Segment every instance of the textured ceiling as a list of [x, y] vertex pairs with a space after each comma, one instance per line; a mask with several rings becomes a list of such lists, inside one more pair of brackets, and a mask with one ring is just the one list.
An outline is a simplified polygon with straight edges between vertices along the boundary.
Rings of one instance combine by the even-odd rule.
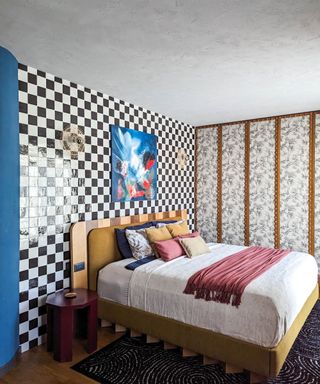
[[320, 104], [320, 0], [117, 0], [0, 0], [0, 44], [14, 53], [19, 61], [89, 87], [194, 125], [318, 109]]

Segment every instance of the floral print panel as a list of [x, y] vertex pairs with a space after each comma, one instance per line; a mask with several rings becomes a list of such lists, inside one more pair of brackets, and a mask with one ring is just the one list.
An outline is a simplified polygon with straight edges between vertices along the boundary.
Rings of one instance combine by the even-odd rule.
[[198, 129], [197, 132], [198, 137], [197, 142], [197, 228], [206, 242], [216, 242], [217, 236], [216, 220], [217, 204], [217, 197], [216, 193], [217, 187], [217, 128], [212, 128]]
[[234, 124], [232, 125], [223, 126], [222, 131], [222, 242], [229, 244], [236, 244], [240, 245], [244, 243], [244, 175], [245, 135], [244, 124]]
[[304, 117], [285, 118], [281, 120], [281, 143], [280, 166], [280, 239], [282, 248], [290, 248], [299, 251], [308, 251], [308, 197], [309, 143], [309, 116], [303, 116]]
[[274, 247], [274, 191], [275, 143], [275, 120], [266, 120], [250, 124], [250, 244], [270, 247]]
[[319, 268], [320, 270], [320, 114], [316, 114], [315, 145], [316, 150], [315, 155], [315, 256], [317, 260]]

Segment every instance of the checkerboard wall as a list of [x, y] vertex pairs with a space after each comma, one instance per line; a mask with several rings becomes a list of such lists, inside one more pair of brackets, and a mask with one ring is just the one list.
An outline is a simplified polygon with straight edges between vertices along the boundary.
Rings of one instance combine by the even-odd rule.
[[[25, 351], [32, 347], [40, 344], [44, 341], [46, 330], [46, 314], [45, 303], [47, 294], [69, 287], [70, 262], [69, 241], [69, 230], [71, 223], [79, 221], [180, 209], [186, 209], [192, 219], [194, 211], [194, 192], [193, 188], [194, 160], [194, 130], [191, 126], [81, 86], [27, 66], [19, 64], [20, 154], [21, 175], [20, 180], [20, 323], [19, 327], [21, 350]], [[154, 201], [145, 201], [120, 203], [111, 202], [111, 164], [110, 127], [114, 124], [158, 135], [158, 199]], [[85, 131], [85, 152], [79, 154], [76, 160], [71, 158], [70, 152], [64, 150], [61, 139], [64, 125], [70, 123], [78, 125]], [[177, 148], [184, 148], [188, 156], [187, 166], [183, 171], [178, 169], [175, 155]], [[189, 224], [194, 227], [191, 219]]]

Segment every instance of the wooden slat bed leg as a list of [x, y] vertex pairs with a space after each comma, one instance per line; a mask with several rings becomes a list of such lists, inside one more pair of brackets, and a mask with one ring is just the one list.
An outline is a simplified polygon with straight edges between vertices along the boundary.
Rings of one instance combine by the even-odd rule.
[[149, 335], [147, 335], [146, 342], [149, 343], [158, 343], [160, 340]]
[[101, 319], [101, 325], [100, 323], [101, 328], [106, 327], [111, 327], [112, 325], [112, 323], [108, 321]]
[[169, 350], [178, 348], [176, 345], [168, 343], [169, 342], [164, 342], [164, 348], [165, 350]]
[[182, 356], [185, 357], [197, 356], [197, 353], [193, 351], [183, 348], [182, 351]]
[[117, 333], [121, 333], [126, 332], [126, 328], [118, 324], [115, 324], [115, 332]]
[[262, 384], [267, 382], [267, 378], [264, 376], [262, 376], [252, 372], [250, 372], [250, 384]]
[[219, 360], [213, 359], [209, 357], [205, 356], [203, 356], [203, 365], [219, 364]]
[[230, 374], [236, 373], [240, 373], [243, 372], [243, 368], [231, 365], [232, 364], [225, 363], [225, 373]]
[[132, 329], [130, 331], [130, 337], [139, 337], [143, 335], [139, 332], [136, 331]]

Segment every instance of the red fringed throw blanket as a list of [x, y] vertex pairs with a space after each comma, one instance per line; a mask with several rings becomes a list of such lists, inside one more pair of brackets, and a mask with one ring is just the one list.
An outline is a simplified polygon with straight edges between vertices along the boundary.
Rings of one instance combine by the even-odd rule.
[[195, 294], [196, 299], [202, 298], [208, 301], [214, 301], [227, 304], [231, 303], [234, 306], [238, 307], [241, 302], [241, 297], [247, 285], [285, 257], [291, 250], [283, 250], [252, 246], [229, 256], [197, 272], [190, 277], [187, 283], [184, 293], [189, 294]]

